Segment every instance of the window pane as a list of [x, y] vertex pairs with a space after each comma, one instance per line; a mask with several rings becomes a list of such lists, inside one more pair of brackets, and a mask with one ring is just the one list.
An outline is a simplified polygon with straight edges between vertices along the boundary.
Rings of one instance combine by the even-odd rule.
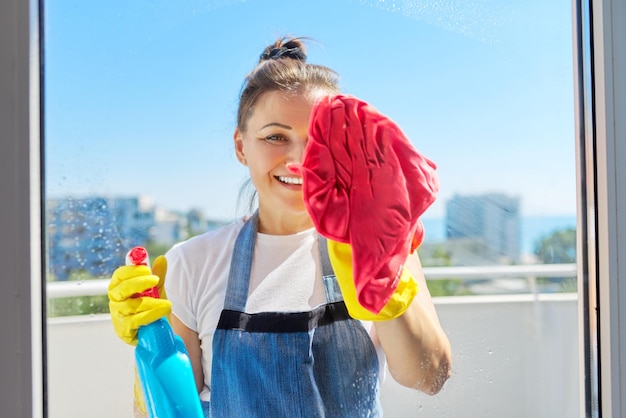
[[[173, 244], [243, 215], [247, 204], [238, 195], [248, 173], [234, 156], [232, 139], [238, 95], [243, 80], [264, 47], [282, 35], [309, 36], [308, 60], [338, 70], [344, 91], [364, 99], [397, 122], [418, 149], [437, 164], [441, 187], [438, 199], [425, 215], [426, 240], [419, 250], [441, 319], [454, 347], [454, 374], [441, 393], [433, 398], [399, 387], [388, 378], [382, 394], [388, 416], [413, 416], [417, 409], [425, 416], [577, 416], [578, 406], [578, 366], [575, 264], [575, 185], [571, 13], [569, 2], [526, 0], [517, 2], [343, 1], [301, 1], [296, 12], [292, 2], [232, 1], [129, 2], [95, 1], [47, 2], [45, 9], [45, 68], [46, 192], [49, 295], [50, 417], [79, 416], [108, 393], [102, 416], [121, 416], [132, 408], [132, 349], [114, 338], [107, 316], [106, 281], [127, 250], [137, 244], [147, 245], [153, 257], [166, 251]], [[84, 379], [98, 386], [85, 391]]]

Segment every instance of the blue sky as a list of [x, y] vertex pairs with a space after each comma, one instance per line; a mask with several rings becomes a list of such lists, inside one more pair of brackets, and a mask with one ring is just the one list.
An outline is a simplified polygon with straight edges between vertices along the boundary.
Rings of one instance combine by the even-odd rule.
[[212, 1], [188, 0], [178, 1], [64, 0], [45, 3], [45, 91], [46, 189], [48, 197], [95, 195], [118, 196], [149, 194], [162, 207], [179, 210], [199, 207], [212, 218], [229, 219], [236, 215], [237, 193], [247, 174], [234, 158], [232, 143], [237, 98], [244, 75], [253, 67], [263, 47], [285, 33], [311, 37], [308, 61], [330, 66], [340, 73], [344, 91], [363, 98], [396, 121], [420, 151], [437, 163], [441, 184], [440, 197], [425, 216], [443, 217], [446, 199], [455, 194], [501, 192], [521, 197], [524, 216], [575, 214], [574, 121], [571, 16], [569, 0], [404, 1], [328, 0], [304, 1]]

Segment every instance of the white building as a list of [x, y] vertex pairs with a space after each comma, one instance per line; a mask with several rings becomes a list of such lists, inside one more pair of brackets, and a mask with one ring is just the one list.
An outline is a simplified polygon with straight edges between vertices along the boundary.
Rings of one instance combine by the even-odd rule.
[[473, 242], [482, 245], [485, 251], [484, 257], [494, 261], [507, 263], [519, 261], [520, 255], [521, 228], [520, 211], [520, 199], [497, 193], [478, 195], [455, 195], [446, 203], [446, 236], [449, 241]]

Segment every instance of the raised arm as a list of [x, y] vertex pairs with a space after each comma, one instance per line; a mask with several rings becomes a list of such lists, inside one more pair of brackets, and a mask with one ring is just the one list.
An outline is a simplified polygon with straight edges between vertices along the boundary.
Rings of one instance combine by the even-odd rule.
[[438, 393], [451, 373], [451, 349], [449, 341], [441, 326], [424, 277], [420, 261], [417, 253], [412, 253], [407, 260], [406, 267], [410, 270], [419, 286], [419, 292], [413, 300], [410, 307], [398, 318], [386, 321], [378, 321], [374, 322], [376, 334], [387, 357], [388, 367], [393, 379], [404, 386], [416, 389], [431, 395]]

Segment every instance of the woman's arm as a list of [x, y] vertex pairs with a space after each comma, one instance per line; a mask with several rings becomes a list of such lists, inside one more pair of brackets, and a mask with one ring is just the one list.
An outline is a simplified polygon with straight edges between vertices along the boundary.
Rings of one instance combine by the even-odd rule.
[[180, 336], [184, 343], [190, 359], [197, 391], [200, 393], [204, 386], [204, 375], [201, 361], [202, 355], [199, 337], [197, 333], [186, 326], [172, 313], [169, 318], [173, 330], [176, 335]]
[[374, 322], [376, 334], [386, 355], [389, 370], [392, 376], [396, 381], [404, 386], [410, 387], [432, 395], [438, 393], [446, 380], [450, 377], [451, 369], [451, 350], [449, 341], [441, 326], [426, 283], [419, 258], [416, 252], [408, 257], [406, 267], [410, 270], [419, 286], [419, 291], [411, 305], [403, 315], [395, 319]]

